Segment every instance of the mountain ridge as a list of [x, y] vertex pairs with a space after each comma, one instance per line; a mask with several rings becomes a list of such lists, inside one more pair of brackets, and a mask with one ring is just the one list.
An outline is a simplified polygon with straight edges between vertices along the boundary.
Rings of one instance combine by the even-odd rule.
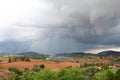
[[97, 55], [102, 56], [111, 56], [109, 55], [115, 56], [119, 56], [120, 54], [120, 52], [118, 51], [109, 50], [107, 51], [103, 51], [98, 53]]
[[[103, 51], [96, 54], [91, 53], [79, 52], [63, 53], [55, 54], [55, 56], [61, 56], [70, 57], [75, 56], [73, 57], [80, 56], [110, 56], [111, 55], [116, 56], [120, 55], [120, 52], [119, 51], [107, 50], [108, 51]], [[50, 54], [43, 54], [31, 51], [29, 51], [27, 52], [12, 53], [2, 53], [1, 51], [0, 55], [17, 55], [30, 56], [40, 56], [49, 55], [50, 57]]]
[[23, 52], [13, 53], [9, 53], [1, 52], [0, 55], [14, 55], [27, 56], [43, 56], [44, 54], [39, 53], [31, 51], [27, 52]]

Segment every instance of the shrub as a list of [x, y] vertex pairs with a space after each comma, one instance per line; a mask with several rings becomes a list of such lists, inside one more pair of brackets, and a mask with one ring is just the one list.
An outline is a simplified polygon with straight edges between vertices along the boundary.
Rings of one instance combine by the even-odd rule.
[[76, 59], [76, 63], [79, 63], [78, 59], [77, 61]]
[[45, 68], [45, 65], [44, 64], [40, 64], [40, 68], [43, 69]]
[[25, 57], [24, 60], [25, 61], [30, 61], [29, 57]]
[[23, 73], [18, 69], [13, 67], [9, 67], [9, 71], [14, 72], [16, 74], [21, 75]]
[[24, 68], [24, 71], [29, 71], [29, 68]]
[[120, 69], [118, 69], [115, 74], [115, 80], [120, 80]]
[[0, 59], [0, 62], [4, 61]]
[[32, 69], [32, 71], [38, 72], [39, 70], [40, 72], [40, 69], [38, 65], [34, 65]]
[[116, 79], [115, 79], [115, 75], [112, 71], [108, 70], [103, 70], [97, 73], [96, 74], [92, 79], [93, 80], [118, 80]]

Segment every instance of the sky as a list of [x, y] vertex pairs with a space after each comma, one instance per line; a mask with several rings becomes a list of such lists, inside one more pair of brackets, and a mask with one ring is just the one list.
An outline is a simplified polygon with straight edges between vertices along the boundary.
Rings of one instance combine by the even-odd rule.
[[113, 50], [120, 51], [120, 10], [119, 6], [120, 0], [0, 0], [0, 52], [18, 52], [33, 51], [46, 54], [62, 53], [75, 52], [86, 52], [97, 53], [104, 50]]

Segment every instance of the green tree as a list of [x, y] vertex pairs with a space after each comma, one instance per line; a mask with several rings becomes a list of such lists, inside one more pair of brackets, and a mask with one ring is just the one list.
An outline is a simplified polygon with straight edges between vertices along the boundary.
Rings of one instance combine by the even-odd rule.
[[115, 80], [120, 80], [120, 69], [118, 69], [115, 74]]
[[95, 74], [95, 76], [91, 79], [94, 80], [116, 80], [115, 77], [115, 75], [112, 71], [108, 70], [103, 70]]
[[43, 69], [45, 68], [45, 65], [44, 64], [40, 64], [40, 68]]
[[18, 69], [13, 67], [9, 67], [9, 71], [14, 72], [16, 74], [21, 75], [23, 73]]
[[8, 57], [8, 63], [11, 63], [12, 62], [11, 57]]

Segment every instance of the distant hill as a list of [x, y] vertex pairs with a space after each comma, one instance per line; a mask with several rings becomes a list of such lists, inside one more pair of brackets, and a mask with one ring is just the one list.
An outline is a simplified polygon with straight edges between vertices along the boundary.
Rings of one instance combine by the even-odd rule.
[[36, 53], [38, 52], [24, 52], [22, 53], [16, 53], [14, 54], [19, 55], [30, 56], [44, 56], [44, 54]]
[[110, 56], [111, 55], [116, 56], [120, 56], [120, 52], [116, 51], [111, 51], [113, 50], [109, 51], [104, 51], [97, 54], [99, 56]]
[[75, 57], [80, 56], [78, 57], [89, 56], [111, 56], [109, 55], [116, 56], [120, 56], [120, 52], [116, 51], [115, 51], [109, 50], [111, 51], [103, 51], [99, 53], [95, 54], [89, 53], [80, 52], [66, 53], [56, 54], [56, 56], [60, 56], [69, 57]]
[[56, 56], [60, 56], [69, 57], [77, 57], [77, 56], [81, 57], [86, 56], [91, 56], [95, 54], [81, 52], [73, 52], [71, 53], [66, 53], [56, 54]]
[[7, 55], [11, 54], [10, 53], [0, 52], [0, 56]]
[[0, 55], [14, 55], [27, 56], [44, 56], [44, 54], [36, 53], [38, 52], [34, 52], [30, 51], [32, 52], [27, 52], [15, 53], [0, 53]]
[[[87, 53], [83, 52], [79, 52], [65, 53], [61, 53], [53, 55], [56, 57], [62, 56], [63, 57], [77, 57], [90, 56], [110, 56], [111, 55], [116, 56], [120, 56], [120, 52], [116, 51], [115, 51], [109, 50], [111, 51], [103, 51], [97, 54]], [[32, 56], [36, 57], [41, 56], [50, 56], [52, 55], [48, 55], [35, 52], [29, 51], [31, 52], [27, 52], [15, 53], [2, 53], [1, 51], [0, 55], [15, 55], [28, 56]]]

